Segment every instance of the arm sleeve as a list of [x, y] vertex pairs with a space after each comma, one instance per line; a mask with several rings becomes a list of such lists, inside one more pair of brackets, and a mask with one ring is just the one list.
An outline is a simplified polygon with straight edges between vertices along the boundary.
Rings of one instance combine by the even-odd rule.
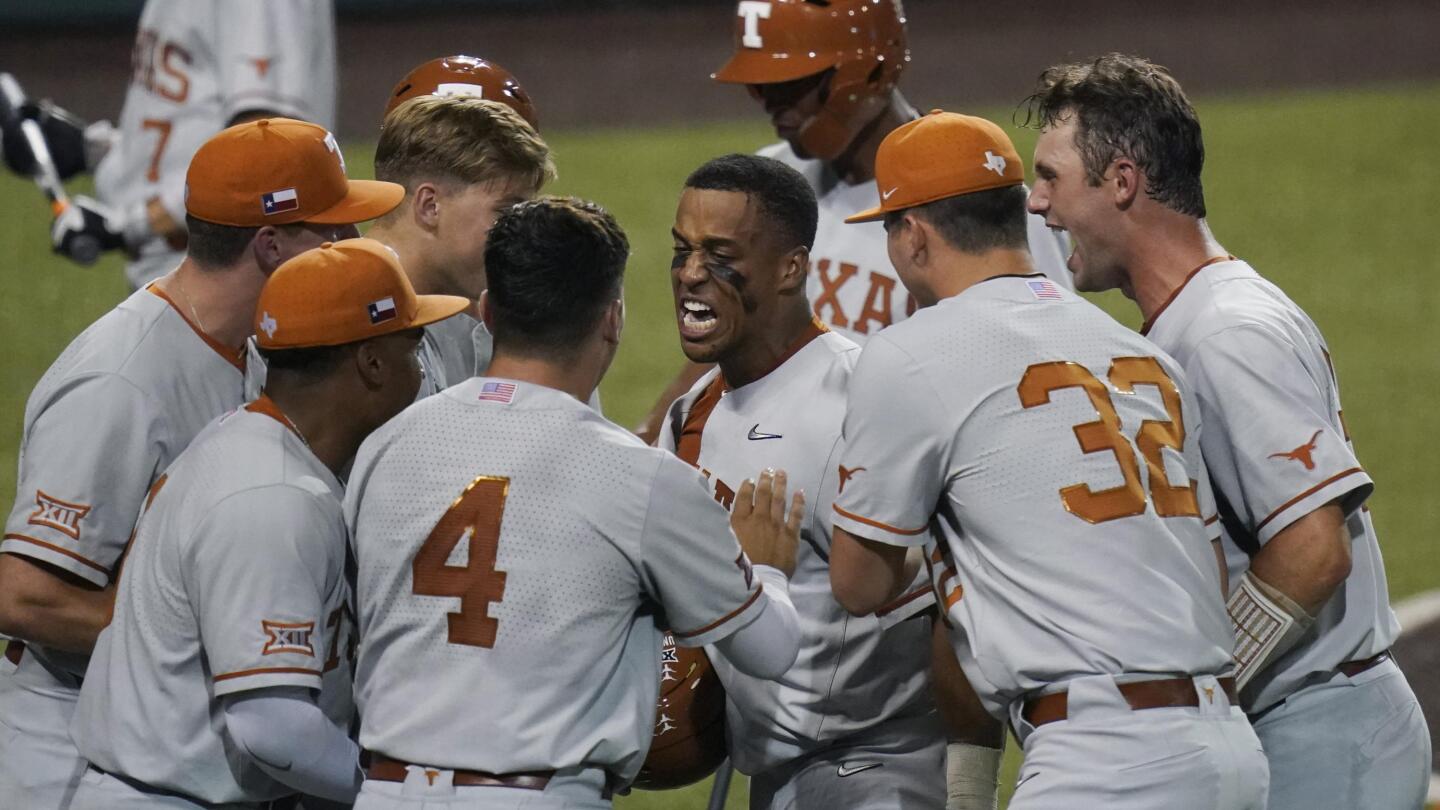
[[765, 585], [766, 603], [755, 619], [732, 634], [717, 641], [715, 645], [728, 661], [743, 673], [761, 679], [775, 679], [789, 670], [798, 655], [799, 643], [799, 624], [798, 615], [788, 595], [788, 581], [782, 572], [769, 566], [755, 565], [755, 575]]
[[224, 702], [224, 717], [230, 737], [264, 771], [275, 780], [303, 794], [341, 802], [352, 802], [358, 793], [363, 774], [359, 766], [359, 748], [346, 733], [327, 719], [308, 690], [292, 687], [272, 687], [226, 698]]
[[128, 381], [114, 374], [81, 378], [62, 389], [36, 415], [26, 431], [20, 455], [17, 500], [9, 516], [0, 550], [45, 562], [104, 588], [130, 536], [149, 489], [160, 470], [163, 437], [158, 407]]
[[335, 37], [333, 11], [329, 0], [268, 0], [258, 3], [217, 3], [216, 60], [223, 118], [227, 122], [238, 114], [253, 110], [269, 110], [332, 127], [334, 101]]
[[714, 643], [753, 621], [766, 606], [767, 599], [749, 561], [731, 529], [728, 512], [711, 497], [700, 473], [672, 456], [664, 456], [656, 469], [640, 544], [640, 558], [645, 589], [661, 605], [677, 643], [691, 648]]
[[1222, 331], [1205, 339], [1193, 354], [1188, 373], [1199, 392], [1204, 429], [1201, 434], [1202, 451], [1218, 489], [1261, 545], [1296, 520], [1331, 501], [1339, 501], [1347, 516], [1359, 508], [1373, 491], [1373, 482], [1357, 461], [1339, 425], [1338, 406], [1331, 398], [1333, 382], [1325, 370], [1309, 371], [1296, 348], [1268, 329], [1257, 326], [1241, 326]]
[[837, 468], [839, 491], [833, 508], [835, 525], [860, 538], [901, 546], [921, 546], [930, 539], [929, 522], [945, 487], [950, 444], [956, 435], [947, 410], [913, 359], [881, 334], [869, 340], [851, 378], [843, 432], [845, 447]]
[[270, 686], [298, 686], [319, 689], [328, 640], [325, 610], [327, 593], [343, 572], [344, 537], [338, 509], [327, 509], [317, 496], [292, 486], [278, 485], [244, 491], [226, 499], [212, 509], [189, 548], [187, 590], [199, 616], [202, 646], [208, 659], [215, 695], [225, 695]]

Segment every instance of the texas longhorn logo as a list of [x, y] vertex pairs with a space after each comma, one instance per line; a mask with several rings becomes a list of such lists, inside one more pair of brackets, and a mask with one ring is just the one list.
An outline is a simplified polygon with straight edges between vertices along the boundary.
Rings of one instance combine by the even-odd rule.
[[1300, 462], [1308, 472], [1316, 467], [1312, 455], [1319, 437], [1324, 430], [1317, 430], [1312, 436], [1308, 442], [1287, 452], [1269, 454], [1269, 458], [1278, 458]]
[[314, 657], [313, 636], [314, 622], [282, 622], [262, 620], [262, 630], [267, 634], [267, 640], [262, 651], [262, 655], [292, 653]]
[[42, 491], [37, 490], [35, 500], [37, 508], [27, 519], [28, 524], [52, 528], [78, 540], [80, 536], [80, 521], [92, 510], [91, 506], [63, 501], [48, 495]]
[[742, 46], [755, 49], [762, 48], [764, 44], [759, 31], [759, 20], [771, 18], [772, 4], [763, 0], [742, 0], [738, 7], [738, 15], [744, 19], [744, 29], [741, 41]]
[[853, 476], [859, 472], [867, 470], [863, 467], [846, 468], [844, 465], [838, 465], [839, 479], [839, 491], [843, 493], [844, 487]]

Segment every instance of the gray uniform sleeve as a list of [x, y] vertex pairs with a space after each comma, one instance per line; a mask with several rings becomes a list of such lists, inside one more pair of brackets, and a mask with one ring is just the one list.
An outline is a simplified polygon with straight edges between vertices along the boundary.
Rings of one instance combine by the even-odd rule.
[[316, 120], [323, 114], [315, 102], [315, 89], [329, 85], [315, 74], [311, 56], [321, 44], [320, 38], [334, 38], [333, 21], [327, 0], [267, 0], [257, 3], [217, 2], [216, 63], [225, 121], [244, 111], [264, 109], [329, 126], [329, 122]]
[[1328, 370], [1308, 370], [1296, 348], [1268, 329], [1258, 326], [1239, 326], [1208, 336], [1193, 353], [1187, 372], [1199, 393], [1204, 428], [1200, 436], [1203, 453], [1218, 490], [1243, 524], [1262, 544], [1298, 519], [1333, 500], [1338, 500], [1347, 516], [1361, 506], [1373, 490], [1373, 482], [1357, 461], [1343, 432]]
[[218, 504], [199, 527], [184, 562], [186, 590], [197, 616], [216, 696], [272, 686], [301, 686], [319, 689], [329, 645], [325, 598], [342, 574], [344, 536], [337, 509], [327, 507], [312, 494], [291, 486], [278, 485], [239, 492]]
[[861, 538], [902, 546], [924, 545], [930, 538], [929, 523], [945, 487], [950, 444], [955, 440], [947, 409], [910, 356], [881, 334], [869, 340], [852, 376], [843, 433], [845, 445], [837, 470], [839, 489], [834, 506], [834, 526]]
[[677, 459], [665, 456], [658, 466], [652, 484], [646, 519], [640, 543], [640, 559], [646, 592], [660, 603], [677, 643], [691, 648], [711, 644], [739, 630], [758, 616], [768, 602], [748, 560], [729, 526], [729, 513], [709, 495], [702, 474]]
[[128, 381], [116, 375], [104, 374], [74, 380], [36, 415], [26, 432], [20, 455], [17, 500], [9, 516], [0, 550], [45, 562], [102, 587], [109, 583], [112, 571], [128, 541], [150, 485], [159, 473], [163, 437], [158, 407]]

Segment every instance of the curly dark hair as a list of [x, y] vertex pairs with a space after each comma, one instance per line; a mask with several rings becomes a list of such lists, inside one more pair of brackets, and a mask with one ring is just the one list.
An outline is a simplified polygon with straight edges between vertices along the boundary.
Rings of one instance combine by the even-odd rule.
[[1090, 185], [1097, 185], [1115, 158], [1128, 157], [1144, 172], [1148, 196], [1173, 210], [1196, 218], [1206, 215], [1201, 175], [1205, 156], [1200, 124], [1194, 109], [1178, 82], [1165, 68], [1138, 56], [1110, 53], [1088, 62], [1056, 65], [1041, 73], [1036, 91], [1021, 104], [1026, 111], [1025, 125], [1045, 128], [1076, 117], [1075, 145], [1081, 155]]
[[496, 348], [530, 355], [565, 356], [593, 331], [609, 305], [619, 297], [630, 248], [625, 233], [610, 214], [594, 203], [571, 197], [548, 196], [518, 204], [502, 212], [490, 231], [485, 252], [485, 264]]

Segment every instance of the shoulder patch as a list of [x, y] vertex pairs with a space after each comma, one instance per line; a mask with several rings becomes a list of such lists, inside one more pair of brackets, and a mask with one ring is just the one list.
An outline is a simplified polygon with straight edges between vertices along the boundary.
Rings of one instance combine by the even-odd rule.
[[283, 622], [262, 620], [262, 628], [268, 638], [262, 650], [262, 655], [281, 654], [298, 654], [315, 657], [313, 641], [314, 622]]
[[89, 505], [67, 502], [48, 495], [37, 489], [35, 499], [36, 509], [28, 518], [27, 523], [52, 528], [65, 534], [76, 540], [80, 539], [81, 521], [93, 509]]

